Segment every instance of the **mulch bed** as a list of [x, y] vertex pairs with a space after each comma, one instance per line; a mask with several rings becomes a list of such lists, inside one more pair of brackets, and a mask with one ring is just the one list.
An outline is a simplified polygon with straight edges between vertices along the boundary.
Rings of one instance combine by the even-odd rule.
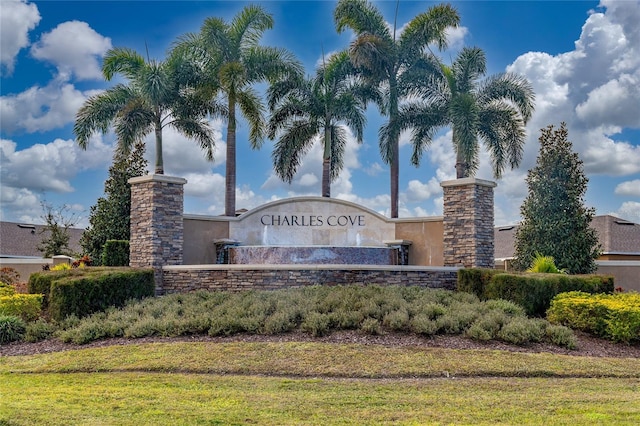
[[576, 356], [631, 358], [640, 358], [640, 342], [629, 345], [617, 343], [594, 337], [588, 334], [575, 331], [579, 345], [574, 351], [549, 344], [536, 343], [524, 346], [513, 345], [497, 341], [481, 342], [457, 335], [440, 335], [426, 337], [410, 334], [390, 333], [380, 336], [366, 335], [356, 331], [340, 331], [324, 337], [316, 338], [300, 332], [296, 332], [280, 335], [238, 335], [226, 337], [190, 336], [171, 338], [148, 337], [135, 339], [115, 338], [102, 340], [83, 345], [71, 344], [52, 339], [34, 343], [14, 342], [0, 346], [0, 356], [13, 356], [37, 354], [119, 345], [138, 344], [158, 342], [314, 342], [378, 345], [393, 347], [407, 347], [500, 350], [519, 352], [539, 353], [543, 352]]

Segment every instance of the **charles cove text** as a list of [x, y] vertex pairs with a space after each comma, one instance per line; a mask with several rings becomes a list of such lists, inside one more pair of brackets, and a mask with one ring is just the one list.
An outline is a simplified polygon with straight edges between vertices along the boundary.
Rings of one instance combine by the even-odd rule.
[[304, 226], [315, 227], [328, 226], [333, 227], [338, 226], [342, 227], [349, 226], [365, 226], [365, 219], [364, 215], [332, 215], [327, 217], [319, 215], [263, 215], [261, 218], [262, 225], [269, 226]]

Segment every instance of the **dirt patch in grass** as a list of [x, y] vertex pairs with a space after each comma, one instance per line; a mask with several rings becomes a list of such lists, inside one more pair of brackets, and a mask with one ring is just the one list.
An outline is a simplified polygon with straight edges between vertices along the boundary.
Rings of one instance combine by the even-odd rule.
[[524, 346], [513, 345], [497, 341], [482, 342], [457, 335], [438, 335], [430, 337], [424, 337], [413, 334], [389, 333], [379, 336], [368, 335], [355, 331], [340, 331], [324, 337], [313, 337], [300, 332], [296, 332], [278, 335], [236, 335], [227, 337], [185, 336], [172, 338], [150, 337], [134, 339], [116, 338], [102, 340], [83, 345], [71, 344], [52, 339], [34, 343], [14, 342], [0, 346], [0, 356], [28, 355], [108, 346], [160, 342], [276, 342], [304, 342], [351, 343], [400, 347], [407, 346], [428, 348], [432, 347], [456, 349], [480, 349], [538, 353], [543, 352], [579, 356], [604, 357], [640, 358], [640, 343], [628, 345], [616, 343], [576, 331], [579, 346], [574, 351], [548, 344], [532, 344]]

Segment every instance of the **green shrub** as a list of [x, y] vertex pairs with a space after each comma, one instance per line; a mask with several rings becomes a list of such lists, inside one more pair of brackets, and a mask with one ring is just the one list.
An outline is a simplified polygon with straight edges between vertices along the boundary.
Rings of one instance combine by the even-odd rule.
[[549, 341], [555, 345], [568, 348], [566, 349], [575, 349], [577, 346], [577, 339], [575, 335], [571, 329], [567, 327], [560, 325], [553, 324], [549, 324], [546, 328], [546, 335]]
[[401, 308], [401, 309], [387, 313], [383, 320], [383, 325], [389, 329], [398, 331], [407, 330], [410, 322], [410, 317], [408, 312], [406, 308]]
[[373, 318], [366, 318], [362, 323], [360, 329], [363, 332], [370, 335], [382, 335], [383, 331], [382, 327], [380, 323], [377, 319]]
[[410, 325], [411, 331], [415, 333], [427, 336], [435, 335], [439, 329], [439, 324], [434, 320], [432, 320], [428, 315], [422, 314], [417, 315], [411, 320]]
[[15, 341], [19, 341], [23, 338], [26, 328], [26, 324], [20, 317], [9, 315], [0, 315], [0, 344], [3, 344]]
[[56, 327], [52, 324], [41, 318], [35, 321], [27, 323], [24, 338], [25, 342], [36, 342], [48, 339], [55, 333]]
[[323, 336], [329, 333], [331, 327], [331, 323], [330, 316], [326, 314], [317, 312], [311, 312], [303, 321], [301, 325], [302, 332], [310, 333], [312, 336], [317, 337]]
[[523, 345], [532, 342], [539, 342], [545, 334], [545, 330], [542, 323], [519, 317], [513, 319], [509, 322], [505, 324], [499, 332], [497, 337], [506, 342], [518, 345]]
[[467, 330], [466, 335], [472, 338], [485, 341], [497, 338], [498, 333], [504, 324], [509, 321], [509, 317], [504, 312], [496, 311], [489, 312], [475, 320]]
[[18, 316], [26, 321], [30, 321], [34, 320], [40, 316], [43, 296], [39, 294], [15, 294], [8, 296], [0, 296], [0, 315]]
[[125, 240], [107, 240], [103, 248], [102, 257], [102, 264], [105, 266], [129, 266], [129, 256], [130, 252], [129, 241]]

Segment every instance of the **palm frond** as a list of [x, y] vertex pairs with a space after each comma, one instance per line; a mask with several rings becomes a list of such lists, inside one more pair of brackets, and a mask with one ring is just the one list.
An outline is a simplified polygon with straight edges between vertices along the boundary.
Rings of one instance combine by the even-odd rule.
[[459, 54], [451, 67], [456, 83], [456, 91], [464, 93], [468, 93], [475, 88], [477, 80], [486, 73], [486, 57], [484, 51], [476, 47], [472, 48], [465, 47]]
[[139, 73], [146, 65], [144, 58], [132, 49], [126, 48], [113, 48], [108, 50], [103, 59], [102, 72], [106, 80], [111, 80], [115, 74], [120, 73], [130, 80], [135, 80]]
[[106, 133], [122, 108], [134, 98], [137, 96], [130, 88], [121, 84], [119, 84], [101, 93], [90, 97], [77, 112], [73, 131], [76, 137], [77, 142], [81, 148], [86, 149], [88, 141], [93, 134], [97, 132]]
[[400, 49], [403, 60], [411, 60], [412, 56], [422, 53], [425, 48], [429, 45], [435, 43], [439, 50], [444, 50], [447, 46], [447, 29], [452, 28], [457, 28], [460, 20], [459, 16], [455, 8], [448, 4], [443, 4], [430, 7], [427, 11], [418, 15], [411, 20], [406, 27], [400, 37], [399, 41]]
[[364, 34], [370, 34], [386, 40], [392, 42], [393, 38], [384, 18], [379, 11], [370, 3], [364, 0], [340, 0], [337, 5], [334, 11], [334, 20], [338, 33], [342, 33], [347, 28], [352, 29], [357, 36]]
[[347, 141], [347, 131], [341, 126], [335, 125], [331, 127], [331, 150], [330, 173], [330, 181], [332, 182], [339, 177], [340, 173], [343, 169], [344, 165], [344, 158]]
[[250, 88], [246, 88], [246, 89], [237, 93], [237, 103], [243, 115], [247, 120], [250, 128], [249, 141], [253, 149], [259, 148], [262, 145], [266, 130], [266, 126], [261, 99], [258, 93]]
[[535, 96], [532, 86], [526, 78], [522, 76], [510, 73], [504, 73], [487, 78], [480, 87], [478, 91], [478, 98], [480, 103], [485, 104], [500, 100], [506, 100], [512, 102], [518, 109], [526, 125], [534, 110]]
[[272, 152], [272, 158], [275, 172], [284, 182], [291, 183], [303, 158], [309, 150], [318, 134], [319, 130], [315, 123], [311, 123], [307, 121], [294, 121], [283, 133], [280, 138], [276, 143]]
[[273, 27], [274, 23], [273, 17], [264, 10], [261, 6], [255, 5], [249, 5], [244, 7], [240, 13], [235, 16], [230, 25], [228, 33], [229, 37], [233, 42], [234, 46], [240, 50], [250, 49], [257, 46], [264, 32]]
[[133, 146], [154, 130], [157, 117], [154, 110], [143, 99], [138, 97], [133, 99], [120, 109], [116, 118], [114, 127], [119, 145], [123, 153], [129, 153], [132, 146]]
[[267, 81], [271, 82], [287, 78], [292, 79], [299, 78], [303, 73], [303, 66], [292, 53], [285, 49], [260, 46], [256, 46], [247, 50], [243, 57], [243, 63], [246, 69], [247, 74], [247, 78], [249, 82]]
[[205, 157], [209, 162], [214, 160], [213, 152], [216, 143], [215, 136], [213, 131], [206, 121], [193, 118], [182, 118], [180, 119], [175, 119], [170, 123], [174, 128], [191, 139], [194, 139], [199, 145], [201, 149], [205, 151]]

